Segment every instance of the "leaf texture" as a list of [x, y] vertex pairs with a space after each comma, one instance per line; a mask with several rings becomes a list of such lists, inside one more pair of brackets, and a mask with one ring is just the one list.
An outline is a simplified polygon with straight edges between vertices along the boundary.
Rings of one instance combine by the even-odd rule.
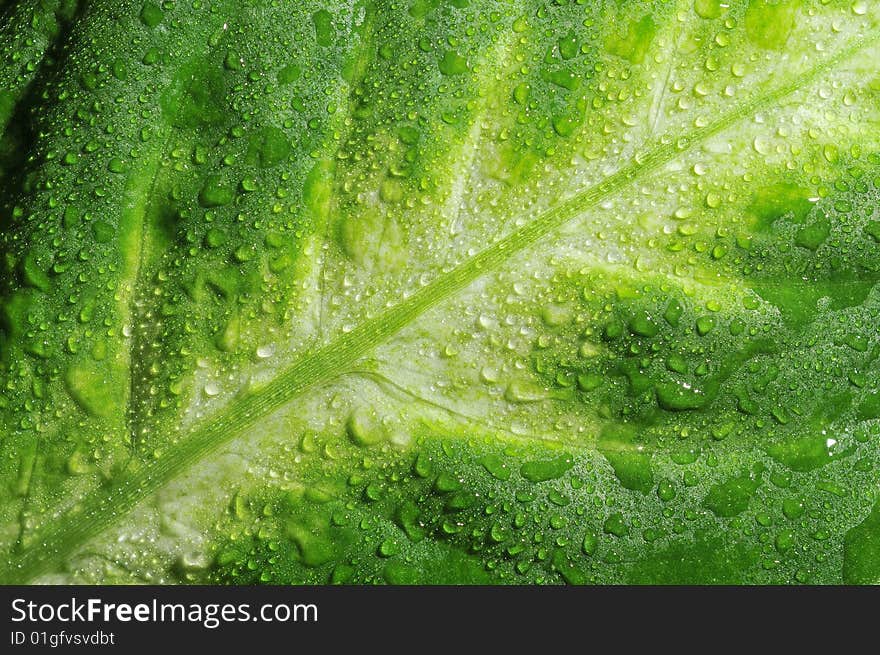
[[416, 0], [412, 2], [148, 2], [12, 2], [0, 7], [0, 211], [2, 222], [0, 525], [3, 582], [316, 583], [878, 583], [878, 324], [880, 141], [879, 14], [869, 3], [831, 0], [656, 1]]

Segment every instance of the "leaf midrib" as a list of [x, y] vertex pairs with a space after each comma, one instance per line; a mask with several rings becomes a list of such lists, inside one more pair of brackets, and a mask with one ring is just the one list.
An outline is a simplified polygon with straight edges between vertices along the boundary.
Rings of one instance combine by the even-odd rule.
[[22, 583], [54, 568], [81, 545], [133, 509], [140, 500], [159, 489], [176, 476], [217, 450], [243, 431], [307, 390], [342, 373], [379, 344], [388, 340], [434, 306], [462, 291], [483, 275], [500, 267], [515, 254], [525, 250], [578, 215], [671, 162], [678, 156], [743, 119], [775, 104], [880, 40], [880, 34], [860, 39], [782, 85], [764, 94], [757, 94], [711, 123], [679, 137], [670, 136], [644, 151], [604, 180], [545, 211], [384, 312], [362, 323], [333, 341], [302, 357], [266, 385], [234, 400], [215, 417], [198, 425], [173, 449], [160, 459], [117, 481], [110, 486], [95, 491], [80, 503], [78, 511], [69, 511], [32, 539], [33, 546], [14, 556], [0, 573], [0, 582]]

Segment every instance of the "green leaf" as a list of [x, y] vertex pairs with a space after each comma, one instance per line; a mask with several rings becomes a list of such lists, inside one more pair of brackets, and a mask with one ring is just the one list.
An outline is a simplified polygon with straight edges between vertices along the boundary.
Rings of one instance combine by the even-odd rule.
[[877, 200], [880, 187], [880, 13], [868, 3], [831, 0], [540, 2], [536, 0], [449, 2], [88, 2], [5, 2], [0, 23], [0, 389], [0, 578], [3, 582], [156, 583], [877, 583], [879, 318]]

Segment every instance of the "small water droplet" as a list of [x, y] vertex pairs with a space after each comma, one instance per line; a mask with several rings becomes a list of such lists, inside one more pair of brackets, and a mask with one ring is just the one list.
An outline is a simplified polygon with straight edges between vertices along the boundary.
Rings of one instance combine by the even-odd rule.
[[256, 353], [259, 358], [268, 358], [272, 356], [275, 352], [275, 344], [269, 344], [258, 347]]

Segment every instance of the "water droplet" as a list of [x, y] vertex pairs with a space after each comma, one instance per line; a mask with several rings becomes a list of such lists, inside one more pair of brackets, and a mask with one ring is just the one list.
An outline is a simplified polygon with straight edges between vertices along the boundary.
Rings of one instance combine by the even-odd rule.
[[256, 353], [259, 358], [263, 359], [271, 357], [275, 352], [276, 348], [274, 344], [269, 344], [258, 347]]

